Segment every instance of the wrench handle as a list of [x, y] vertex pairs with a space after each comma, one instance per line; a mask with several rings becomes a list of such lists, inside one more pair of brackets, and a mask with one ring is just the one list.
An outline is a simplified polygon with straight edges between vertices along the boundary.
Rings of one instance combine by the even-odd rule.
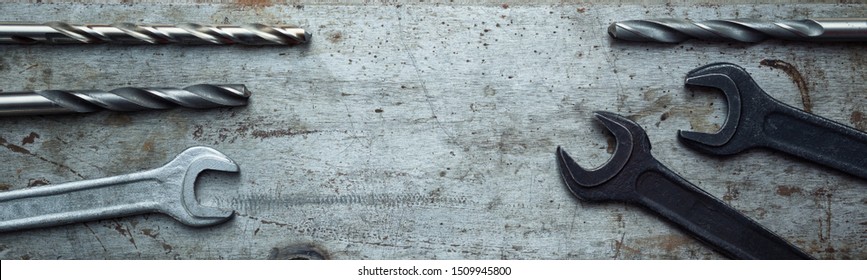
[[812, 259], [812, 257], [743, 214], [677, 175], [662, 165], [657, 163], [656, 168], [648, 170], [637, 177], [636, 188], [640, 198], [639, 203], [681, 227], [726, 256], [738, 259]]
[[855, 129], [825, 118], [799, 110], [795, 108], [778, 102], [777, 106], [764, 117], [762, 128], [766, 140], [765, 145], [777, 150], [836, 169], [843, 172], [862, 178], [867, 179], [867, 133]]
[[[137, 173], [97, 179], [72, 182], [61, 184], [37, 187], [28, 189], [9, 191], [0, 193], [0, 224], [0, 232], [37, 228], [139, 214], [156, 211], [161, 206], [154, 199], [150, 199], [142, 189], [149, 190], [157, 196], [159, 182], [155, 180], [146, 171]], [[133, 195], [140, 192], [144, 195]]]

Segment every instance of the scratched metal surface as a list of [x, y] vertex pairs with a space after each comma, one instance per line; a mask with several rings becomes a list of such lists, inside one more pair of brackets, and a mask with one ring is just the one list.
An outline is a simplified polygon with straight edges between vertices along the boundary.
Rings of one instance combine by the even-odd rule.
[[777, 153], [760, 150], [722, 160], [689, 151], [674, 139], [678, 128], [712, 132], [723, 123], [724, 99], [719, 92], [683, 88], [684, 73], [705, 64], [724, 60], [745, 66], [770, 95], [801, 108], [807, 99], [813, 112], [864, 131], [867, 127], [867, 60], [863, 44], [809, 44], [776, 42], [754, 45], [696, 42], [679, 45], [625, 44], [611, 41], [605, 32], [608, 22], [627, 18], [682, 17], [701, 19], [736, 17], [782, 18], [859, 16], [865, 5], [482, 5], [259, 5], [262, 1], [240, 1], [252, 5], [76, 4], [0, 4], [0, 21], [144, 22], [261, 23], [301, 25], [315, 35], [311, 45], [302, 47], [56, 46], [0, 46], [0, 87], [3, 91], [136, 86], [182, 86], [198, 83], [246, 83], [253, 93], [251, 105], [242, 108], [30, 117], [0, 118], [0, 188], [10, 190], [120, 174], [160, 166], [188, 146], [207, 145], [221, 150], [242, 165], [240, 174], [205, 173], [197, 183], [198, 196], [202, 204], [235, 209], [238, 216], [223, 225], [199, 229], [185, 227], [164, 215], [152, 214], [0, 234], [0, 259], [247, 259], [286, 258], [310, 248], [336, 259], [714, 259], [722, 257], [644, 210], [623, 204], [588, 204], [573, 198], [559, 179], [553, 151], [560, 144], [587, 166], [603, 164], [613, 150], [613, 142], [592, 119], [592, 110], [608, 110], [631, 116], [647, 129], [657, 158], [676, 172], [821, 259], [867, 259], [867, 182]]

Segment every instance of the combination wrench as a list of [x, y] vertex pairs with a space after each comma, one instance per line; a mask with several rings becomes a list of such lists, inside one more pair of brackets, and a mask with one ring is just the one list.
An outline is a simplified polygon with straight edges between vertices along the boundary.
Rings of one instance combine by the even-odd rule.
[[760, 147], [770, 148], [830, 167], [867, 180], [867, 133], [855, 129], [833, 121], [798, 109], [774, 99], [764, 92], [744, 69], [739, 66], [728, 63], [715, 63], [698, 68], [688, 73], [684, 84], [690, 85], [715, 88], [721, 90], [727, 99], [728, 117], [720, 130], [715, 133], [704, 133], [689, 131], [679, 131], [678, 138], [687, 146], [698, 151], [715, 155], [732, 155], [751, 148]]
[[235, 211], [203, 206], [199, 204], [195, 197], [194, 184], [198, 174], [205, 170], [213, 170], [229, 172], [238, 172], [239, 168], [237, 164], [219, 151], [205, 147], [192, 147], [182, 152], [166, 165], [158, 168], [124, 175], [9, 191], [0, 193], [0, 232], [21, 230], [156, 212], [167, 214], [185, 225], [197, 227], [208, 226], [222, 223], [233, 216]]
[[655, 159], [650, 152], [651, 145], [645, 132], [637, 123], [616, 114], [607, 112], [595, 112], [596, 118], [615, 136], [616, 144], [613, 156], [603, 166], [590, 170], [584, 170], [564, 151], [558, 146], [557, 151], [558, 163], [563, 180], [569, 189], [575, 196], [584, 201], [616, 201], [640, 205], [674, 223], [727, 257], [741, 259], [811, 259], [812, 257], [756, 222], [679, 176]]

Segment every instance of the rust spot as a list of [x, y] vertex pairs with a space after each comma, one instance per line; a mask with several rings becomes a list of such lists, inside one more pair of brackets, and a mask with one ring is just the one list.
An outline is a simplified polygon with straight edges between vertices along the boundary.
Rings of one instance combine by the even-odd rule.
[[116, 225], [112, 228], [120, 234], [124, 236], [128, 236], [129, 235], [129, 231], [122, 226], [121, 224], [117, 223], [114, 224]]
[[192, 134], [193, 138], [194, 139], [198, 140], [199, 139], [203, 136], [203, 126], [201, 125], [195, 125], [194, 128], [194, 130]]
[[298, 135], [302, 135], [320, 132], [316, 130], [304, 130], [282, 129], [275, 130], [255, 130], [250, 134], [255, 138], [263, 139], [275, 137], [288, 137]]
[[737, 188], [733, 186], [726, 186], [727, 189], [725, 194], [724, 194], [722, 198], [726, 201], [730, 201], [735, 200], [739, 198], [739, 192]]
[[690, 244], [688, 243], [692, 241], [688, 238], [683, 236], [669, 235], [665, 235], [658, 239], [660, 247], [666, 251], [673, 251], [677, 248], [686, 244]]
[[151, 229], [147, 229], [147, 228], [141, 230], [141, 233], [152, 238], [156, 238], [159, 234], [159, 233]]
[[30, 151], [20, 146], [9, 143], [5, 138], [0, 137], [0, 146], [3, 146], [10, 150], [14, 152], [23, 154], [28, 155], [33, 155]]
[[343, 40], [343, 36], [341, 32], [335, 32], [328, 35], [328, 41], [330, 41], [332, 43], [338, 43]]
[[129, 124], [133, 122], [130, 116], [126, 114], [122, 113], [111, 113], [103, 122], [104, 124], [112, 126], [124, 126]]
[[863, 131], [867, 131], [867, 120], [865, 120], [864, 115], [862, 112], [858, 111], [854, 111], [850, 116], [850, 122], [859, 130]]
[[268, 6], [272, 4], [270, 0], [238, 0], [235, 2], [239, 5], [246, 6]]
[[40, 179], [30, 179], [29, 178], [27, 187], [32, 187], [36, 186], [49, 185], [50, 183], [49, 181], [43, 178], [38, 178]]
[[831, 193], [826, 189], [824, 188], [820, 188], [814, 191], [813, 191], [811, 195], [818, 198], [825, 197], [831, 197]]
[[8, 184], [2, 183], [4, 184], [0, 184], [0, 191], [4, 191], [9, 190], [12, 186], [9, 184]]
[[771, 59], [764, 59], [759, 64], [782, 70], [791, 77], [793, 81], [798, 88], [800, 93], [804, 109], [807, 113], [812, 111], [812, 105], [806, 80], [803, 75], [799, 72], [795, 66], [789, 63], [785, 62], [781, 60]]
[[503, 5], [502, 3], [501, 7], [504, 9], [508, 9], [510, 7], [509, 5], [504, 3]]
[[152, 152], [154, 149], [154, 142], [151, 138], [143, 143], [141, 150], [144, 152]]
[[586, 8], [580, 7], [582, 8], [577, 8], [577, 12], [580, 13], [584, 13], [586, 12]]
[[40, 135], [34, 132], [31, 132], [30, 134], [23, 139], [22, 140], [22, 146], [27, 144], [31, 144], [35, 142], [35, 139], [40, 137]]
[[801, 194], [803, 190], [797, 187], [793, 187], [783, 186], [782, 185], [777, 187], [776, 193], [781, 196], [785, 196], [787, 197], [792, 195], [796, 193]]

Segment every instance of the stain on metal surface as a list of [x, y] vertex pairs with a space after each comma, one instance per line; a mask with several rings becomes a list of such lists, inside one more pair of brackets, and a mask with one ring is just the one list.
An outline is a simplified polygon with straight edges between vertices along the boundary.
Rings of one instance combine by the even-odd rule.
[[329, 42], [337, 44], [335, 43], [337, 43], [341, 42], [343, 39], [343, 35], [341, 32], [337, 31], [332, 33], [327, 36]]
[[276, 247], [272, 248], [267, 258], [270, 260], [325, 260], [330, 259], [330, 256], [321, 248], [315, 245], [309, 244], [297, 244], [283, 247]]
[[[716, 131], [720, 129], [720, 125], [712, 122], [708, 120], [708, 116], [714, 113], [713, 102], [710, 103], [706, 106], [679, 105], [674, 105], [673, 96], [668, 92], [670, 91], [657, 88], [645, 89], [643, 95], [643, 100], [651, 103], [637, 111], [631, 113], [627, 118], [636, 121], [645, 117], [659, 115], [659, 119], [655, 124], [657, 127], [664, 121], [674, 116], [678, 116], [688, 118], [691, 130]], [[618, 108], [626, 107], [627, 98], [618, 98]]]
[[855, 128], [862, 131], [867, 131], [867, 119], [864, 118], [864, 114], [862, 112], [858, 111], [854, 111], [850, 116], [850, 121]]
[[143, 144], [141, 150], [144, 152], [148, 153], [153, 151], [154, 149], [154, 144], [155, 144], [153, 139], [147, 139]]
[[269, 6], [273, 4], [270, 0], [236, 0], [236, 4], [244, 6]]
[[[631, 241], [628, 246], [621, 237], [621, 241], [615, 241], [615, 248], [618, 256], [622, 256], [622, 258], [628, 259], [647, 258], [650, 253], [642, 251], [642, 248], [652, 248], [661, 250], [664, 254], [661, 256], [655, 256], [655, 258], [675, 258], [679, 255], [678, 251], [683, 250], [694, 244], [700, 246], [698, 242], [687, 236], [672, 234], [661, 235], [635, 239]], [[616, 248], [620, 248], [618, 251]]]
[[[820, 230], [819, 233], [819, 241], [826, 241], [830, 237], [831, 227], [830, 225], [832, 220], [831, 203], [832, 193], [824, 188], [820, 188], [811, 193], [818, 206], [825, 209], [824, 214], [821, 219], [819, 219]], [[822, 227], [824, 221], [824, 233], [824, 237]]]
[[807, 85], [807, 81], [801, 73], [797, 69], [794, 65], [781, 60], [771, 59], [765, 59], [760, 62], [761, 66], [762, 65], [782, 70], [789, 75], [799, 90], [803, 105], [804, 111], [808, 112], [812, 112], [812, 104]]
[[27, 144], [31, 144], [34, 143], [35, 139], [39, 138], [40, 136], [40, 135], [34, 132], [31, 132], [30, 134], [23, 139], [22, 140], [22, 146]]
[[49, 181], [43, 178], [38, 178], [40, 179], [29, 179], [28, 182], [27, 187], [41, 186], [45, 185], [49, 185], [50, 183]]
[[736, 200], [738, 199], [740, 195], [740, 191], [738, 190], [736, 186], [731, 185], [727, 185], [725, 194], [722, 197], [723, 200], [727, 202], [731, 202], [732, 200]]
[[64, 170], [66, 170], [83, 179], [85, 178], [81, 174], [65, 165], [58, 162], [52, 161], [44, 157], [31, 152], [23, 147], [10, 143], [4, 138], [0, 136], [0, 146], [6, 147], [8, 149], [14, 152], [26, 155], [35, 157], [45, 162], [50, 163]]
[[158, 238], [159, 234], [160, 236], [159, 230], [156, 230], [148, 228], [144, 228], [139, 231], [146, 236], [151, 238], [157, 242], [159, 243], [159, 244], [166, 253], [171, 253], [174, 249], [172, 245], [168, 244], [163, 238]]
[[3, 146], [12, 151], [18, 153], [28, 155], [32, 155], [32, 153], [28, 150], [20, 146], [10, 143], [4, 138], [0, 137], [0, 146]]
[[132, 120], [128, 113], [122, 113], [110, 112], [108, 116], [103, 121], [104, 124], [111, 126], [122, 126], [129, 125], [132, 121]]
[[296, 130], [290, 129], [261, 130], [255, 130], [250, 133], [254, 138], [263, 139], [274, 137], [288, 137], [292, 136], [309, 134], [313, 133], [317, 133], [320, 131], [312, 130]]
[[796, 187], [782, 186], [782, 185], [777, 187], [776, 193], [781, 196], [785, 196], [788, 197], [793, 195], [794, 194], [800, 194], [802, 193], [802, 189], [798, 187]]

